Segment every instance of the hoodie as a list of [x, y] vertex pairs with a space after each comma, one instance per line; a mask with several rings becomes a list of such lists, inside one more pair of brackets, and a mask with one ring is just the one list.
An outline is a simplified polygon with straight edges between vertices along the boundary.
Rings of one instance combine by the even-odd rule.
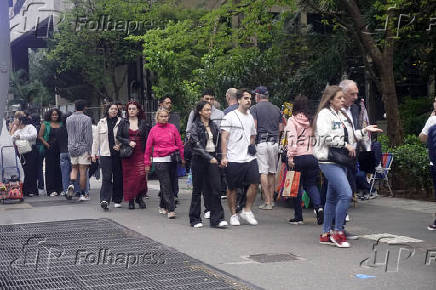
[[287, 135], [287, 144], [288, 158], [292, 161], [294, 156], [309, 155], [313, 154], [311, 141], [312, 135], [312, 130], [309, 119], [306, 117], [304, 113], [299, 113], [289, 118], [286, 126], [285, 131]]

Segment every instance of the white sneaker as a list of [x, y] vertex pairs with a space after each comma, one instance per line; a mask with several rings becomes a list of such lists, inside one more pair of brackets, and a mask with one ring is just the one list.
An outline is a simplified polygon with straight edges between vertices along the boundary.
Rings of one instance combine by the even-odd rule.
[[79, 199], [79, 201], [89, 201], [90, 200], [89, 195], [81, 195]]
[[58, 193], [56, 192], [52, 192], [50, 195], [50, 197], [53, 197], [58, 195]]
[[121, 203], [114, 203], [114, 208], [121, 208], [122, 207]]
[[208, 211], [204, 213], [204, 219], [210, 219], [210, 211]]
[[192, 226], [195, 228], [199, 228], [203, 227], [203, 224], [202, 223], [198, 223]]
[[169, 212], [167, 210], [163, 208], [159, 208], [159, 214], [163, 214], [165, 215]]
[[349, 222], [351, 219], [349, 215], [347, 213], [345, 220], [345, 221]]
[[238, 226], [240, 225], [239, 216], [236, 214], [235, 214], [231, 216], [230, 221], [230, 225], [234, 226]]
[[240, 217], [241, 218], [247, 222], [251, 225], [257, 225], [258, 223], [256, 219], [255, 218], [254, 214], [250, 211], [247, 212], [243, 210], [242, 211], [239, 215]]
[[227, 221], [224, 220], [220, 222], [217, 227], [222, 228], [224, 228], [228, 226], [228, 225]]

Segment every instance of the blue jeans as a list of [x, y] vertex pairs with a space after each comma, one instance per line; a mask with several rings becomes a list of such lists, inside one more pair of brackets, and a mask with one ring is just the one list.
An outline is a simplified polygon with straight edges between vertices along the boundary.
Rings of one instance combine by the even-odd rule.
[[[70, 183], [70, 175], [72, 166], [70, 157], [69, 153], [60, 153], [60, 165], [62, 177], [62, 181], [63, 191], [66, 192]], [[80, 188], [79, 183], [80, 173], [78, 173], [78, 177], [76, 181], [74, 183], [74, 190], [76, 193], [80, 192]], [[90, 187], [89, 182], [89, 178], [87, 175], [87, 180], [85, 193], [89, 194], [89, 189]]]
[[326, 196], [326, 201], [324, 209], [324, 216], [323, 233], [326, 233], [330, 231], [333, 219], [335, 219], [335, 230], [342, 231], [345, 219], [352, 197], [352, 191], [349, 183], [347, 179], [347, 169], [332, 163], [320, 163], [319, 166], [324, 175], [328, 180], [328, 184]]

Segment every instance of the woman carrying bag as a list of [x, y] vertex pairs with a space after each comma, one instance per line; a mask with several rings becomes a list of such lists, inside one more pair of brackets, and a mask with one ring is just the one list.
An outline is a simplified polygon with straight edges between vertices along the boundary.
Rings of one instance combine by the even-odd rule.
[[[324, 91], [314, 122], [315, 139], [316, 143], [313, 152], [319, 163], [320, 168], [328, 181], [324, 214], [323, 233], [320, 237], [320, 243], [325, 244], [334, 244], [338, 247], [343, 248], [348, 248], [350, 246], [343, 231], [343, 225], [352, 196], [352, 191], [347, 178], [347, 170], [351, 170], [354, 165], [356, 153], [354, 146], [355, 140], [360, 140], [368, 137], [368, 132], [383, 132], [375, 125], [371, 125], [359, 130], [354, 130], [351, 120], [342, 111], [344, 94], [339, 86], [329, 86]], [[330, 234], [333, 219], [335, 219], [335, 230]]]
[[25, 196], [32, 196], [38, 194], [37, 183], [37, 153], [38, 155], [37, 149], [35, 145], [36, 144], [37, 132], [35, 127], [31, 123], [30, 119], [26, 116], [22, 116], [17, 119], [13, 121], [15, 126], [13, 130], [11, 130], [12, 136], [12, 140], [18, 151], [23, 170], [24, 171], [23, 194]]
[[210, 120], [211, 112], [211, 106], [209, 102], [201, 101], [196, 106], [188, 147], [192, 147], [192, 158], [191, 163], [193, 188], [191, 204], [189, 213], [190, 223], [194, 228], [199, 228], [203, 226], [201, 219], [201, 192], [210, 211], [210, 223], [211, 227], [226, 227], [227, 223], [224, 219], [224, 211], [221, 204], [221, 177], [218, 165], [220, 161], [220, 131], [215, 123]]
[[312, 115], [310, 114], [307, 97], [303, 96], [297, 96], [294, 103], [293, 112], [293, 116], [289, 118], [285, 130], [287, 137], [287, 152], [289, 168], [301, 173], [300, 182], [300, 188], [297, 196], [294, 200], [294, 209], [295, 213], [293, 218], [289, 220], [289, 224], [303, 224], [303, 218], [301, 204], [302, 200], [303, 188], [307, 192], [310, 197], [315, 210], [318, 225], [322, 224], [324, 215], [319, 193], [318, 186], [319, 167], [317, 159], [312, 155], [312, 145], [311, 141], [312, 135]]
[[140, 208], [146, 208], [146, 205], [143, 199], [147, 191], [147, 179], [144, 166], [144, 156], [145, 146], [149, 129], [144, 118], [144, 113], [140, 105], [134, 101], [130, 101], [126, 106], [128, 118], [121, 121], [119, 125], [116, 138], [121, 143], [120, 150], [120, 155], [122, 159], [123, 192], [124, 200], [129, 202], [129, 209], [135, 209], [135, 202], [138, 203]]
[[113, 200], [115, 209], [121, 207], [121, 204], [123, 196], [123, 180], [121, 160], [119, 152], [120, 148], [120, 144], [115, 137], [117, 134], [121, 119], [118, 115], [118, 108], [116, 104], [110, 104], [106, 106], [105, 113], [106, 117], [101, 119], [98, 123], [95, 136], [92, 147], [92, 161], [96, 163], [97, 156], [99, 156], [101, 171], [102, 169], [102, 185], [100, 191], [100, 205], [104, 210], [108, 210], [111, 200]]
[[150, 172], [151, 162], [150, 157], [153, 153], [153, 164], [160, 183], [160, 204], [159, 213], [164, 214], [168, 214], [168, 219], [173, 219], [176, 217], [175, 210], [174, 189], [173, 187], [174, 181], [171, 179], [174, 178], [178, 163], [185, 164], [184, 157], [184, 149], [179, 132], [175, 126], [168, 122], [169, 116], [169, 112], [164, 109], [159, 109], [156, 114], [156, 124], [150, 131], [147, 141], [144, 159], [145, 169], [146, 173]]

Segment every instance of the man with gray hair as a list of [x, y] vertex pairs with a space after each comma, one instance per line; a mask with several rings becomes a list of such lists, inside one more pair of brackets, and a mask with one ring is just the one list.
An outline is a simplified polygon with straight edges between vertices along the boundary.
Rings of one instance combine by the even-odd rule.
[[224, 111], [224, 115], [234, 110], [238, 109], [237, 92], [239, 91], [235, 88], [229, 88], [226, 93], [226, 99], [228, 106]]
[[359, 91], [357, 85], [354, 81], [346, 79], [340, 82], [339, 87], [341, 87], [344, 94], [344, 110], [349, 118], [353, 121], [353, 126], [355, 130], [360, 129], [362, 125], [359, 121], [360, 107], [354, 103], [358, 98]]
[[277, 172], [279, 148], [279, 137], [280, 133], [283, 129], [282, 116], [279, 108], [268, 101], [269, 93], [266, 87], [261, 86], [256, 88], [253, 92], [255, 96], [257, 104], [250, 109], [251, 114], [254, 119], [257, 132], [256, 139], [256, 156], [260, 174], [261, 176], [261, 184], [264, 197], [264, 203], [259, 207], [260, 209], [271, 210], [273, 207], [273, 197], [274, 191], [275, 175]]

